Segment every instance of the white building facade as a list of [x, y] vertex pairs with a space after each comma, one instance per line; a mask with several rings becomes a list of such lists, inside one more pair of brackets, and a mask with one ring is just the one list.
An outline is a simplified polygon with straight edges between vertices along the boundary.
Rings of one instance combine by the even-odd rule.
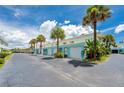
[[[63, 39], [65, 40], [60, 41], [59, 47], [62, 52], [64, 55], [64, 57], [81, 59], [85, 57], [84, 48], [86, 40], [91, 39], [93, 39], [93, 34], [91, 34], [83, 35], [85, 34], [81, 35], [77, 37], [68, 39]], [[56, 46], [56, 42], [46, 42], [43, 47], [43, 53], [44, 55], [53, 56], [56, 52], [56, 48], [57, 50]], [[101, 34], [97, 34], [97, 36], [101, 36]]]

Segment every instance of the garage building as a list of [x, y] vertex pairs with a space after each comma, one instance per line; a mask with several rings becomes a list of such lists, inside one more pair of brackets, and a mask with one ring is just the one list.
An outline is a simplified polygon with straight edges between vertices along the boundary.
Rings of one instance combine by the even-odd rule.
[[[59, 47], [62, 52], [63, 52], [64, 56], [65, 57], [79, 59], [81, 59], [85, 57], [84, 52], [85, 41], [89, 39], [93, 39], [93, 34], [91, 34], [83, 35], [85, 34], [81, 35], [77, 37], [68, 39], [63, 39], [65, 40], [60, 41]], [[56, 52], [56, 42], [45, 42], [43, 50], [43, 54], [46, 55], [50, 56], [54, 56], [54, 55]], [[100, 34], [97, 34], [98, 37]]]

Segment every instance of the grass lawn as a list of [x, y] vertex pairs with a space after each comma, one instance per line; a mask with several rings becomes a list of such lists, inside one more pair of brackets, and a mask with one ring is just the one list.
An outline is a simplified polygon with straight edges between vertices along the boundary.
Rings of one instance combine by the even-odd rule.
[[99, 64], [106, 61], [107, 59], [108, 61], [109, 55], [105, 55], [107, 56], [103, 56], [99, 59], [101, 60], [95, 60], [95, 61], [92, 59], [93, 60], [89, 59], [84, 59], [85, 62], [89, 62], [97, 64]]
[[13, 54], [11, 54], [7, 56], [3, 59], [5, 60], [4, 64], [0, 64], [0, 70], [2, 68], [7, 61], [11, 58]]
[[105, 55], [107, 56], [103, 56], [99, 59], [101, 60], [99, 60], [94, 61], [92, 62], [98, 64], [106, 61], [107, 59], [108, 61], [109, 55]]
[[0, 64], [0, 68], [3, 68], [1, 67], [5, 64]]

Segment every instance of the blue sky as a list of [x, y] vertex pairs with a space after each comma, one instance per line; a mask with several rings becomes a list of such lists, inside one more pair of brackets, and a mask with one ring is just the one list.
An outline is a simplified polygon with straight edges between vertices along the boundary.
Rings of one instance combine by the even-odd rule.
[[[10, 44], [11, 47], [19, 47], [20, 45], [22, 48], [25, 43], [25, 47], [28, 41], [26, 41], [26, 39], [30, 39], [41, 33], [47, 34], [53, 26], [60, 25], [66, 30], [72, 29], [74, 31], [67, 33], [70, 37], [73, 36], [80, 35], [77, 33], [81, 33], [82, 28], [81, 23], [86, 10], [89, 6], [84, 5], [78, 6], [80, 5], [72, 6], [62, 6], [58, 5], [54, 6], [40, 6], [36, 5], [34, 6], [0, 6], [0, 29], [2, 32], [1, 36], [2, 35], [6, 35], [5, 39], [7, 39]], [[117, 42], [123, 38], [124, 34], [124, 6], [120, 6], [120, 5], [118, 6], [108, 6], [112, 11], [112, 13], [111, 18], [107, 19], [105, 22], [101, 22], [97, 24], [97, 30], [101, 31], [104, 34], [111, 34], [115, 36]], [[93, 29], [89, 27], [90, 31]], [[78, 30], [76, 33], [76, 29]], [[86, 32], [85, 32], [83, 33], [88, 33]]]
[[[0, 14], [1, 14], [0, 16], [3, 21], [8, 21], [9, 19], [9, 22], [18, 22], [15, 24], [23, 26], [25, 25], [28, 26], [37, 26], [41, 24], [43, 22], [47, 20], [55, 20], [60, 23], [63, 23], [65, 19], [66, 20], [70, 20], [72, 22], [70, 23], [77, 24], [81, 24], [81, 20], [83, 15], [84, 15], [84, 11], [87, 6], [58, 6], [60, 5], [56, 6], [38, 6], [34, 5], [36, 6], [1, 6], [0, 9]], [[18, 18], [12, 15], [16, 12], [15, 11], [14, 9], [17, 9], [23, 12], [22, 16], [21, 13], [19, 18]]]

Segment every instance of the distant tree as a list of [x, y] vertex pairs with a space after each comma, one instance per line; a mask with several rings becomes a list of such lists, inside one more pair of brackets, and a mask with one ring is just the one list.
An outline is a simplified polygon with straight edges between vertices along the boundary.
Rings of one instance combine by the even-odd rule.
[[111, 46], [116, 47], [117, 46], [114, 38], [111, 34], [107, 34], [109, 35], [105, 35], [103, 38], [103, 42], [105, 42], [106, 48], [108, 48], [109, 51], [108, 52], [112, 51], [111, 50]]
[[40, 42], [40, 53], [42, 53], [42, 47], [43, 47], [42, 43], [46, 41], [46, 39], [42, 34], [37, 37], [37, 42]]
[[33, 40], [30, 40], [29, 44], [32, 46], [30, 46], [32, 49], [33, 51], [33, 47], [35, 51], [35, 46], [37, 42], [37, 40], [35, 39], [31, 39]]

